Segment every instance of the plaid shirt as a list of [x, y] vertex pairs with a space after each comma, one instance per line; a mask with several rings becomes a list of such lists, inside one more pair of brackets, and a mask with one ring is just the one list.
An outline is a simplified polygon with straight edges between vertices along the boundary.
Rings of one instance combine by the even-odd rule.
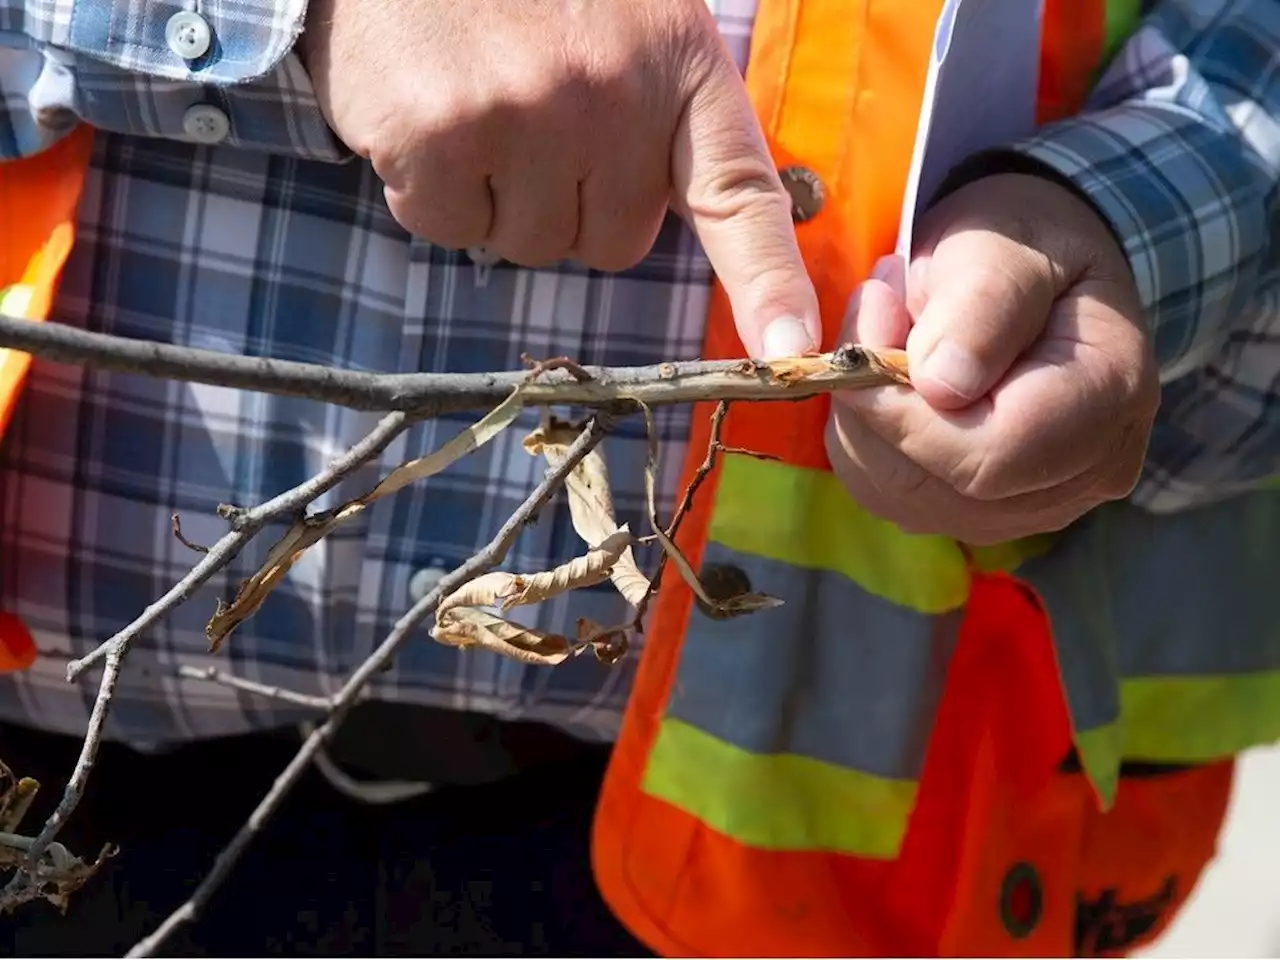
[[[66, 272], [55, 318], [81, 327], [214, 349], [381, 371], [518, 369], [520, 351], [605, 364], [642, 364], [699, 354], [711, 272], [691, 234], [672, 219], [641, 266], [612, 276], [568, 266], [532, 271], [411, 240], [389, 216], [368, 165], [350, 161], [325, 125], [292, 45], [303, 28], [304, 0], [204, 0], [188, 3], [211, 25], [215, 44], [202, 60], [180, 61], [165, 44], [165, 22], [183, 6], [133, 0], [0, 0], [0, 160], [39, 151], [78, 116], [101, 129], [81, 216], [81, 241]], [[1154, 510], [1182, 509], [1253, 486], [1280, 472], [1280, 328], [1276, 313], [1277, 261], [1271, 250], [1280, 144], [1280, 4], [1183, 2], [1159, 3], [1100, 83], [1087, 112], [1018, 145], [1073, 177], [1112, 219], [1132, 261], [1165, 374], [1165, 399], [1136, 501]], [[170, 514], [181, 513], [188, 538], [211, 541], [223, 532], [218, 503], [255, 504], [303, 480], [370, 429], [376, 417], [303, 401], [37, 362], [0, 455], [0, 604], [31, 626], [43, 656], [25, 675], [0, 677], [0, 718], [80, 734], [98, 685], [65, 683], [64, 665], [125, 625], [188, 569], [194, 557], [171, 536]], [[543, 467], [519, 448], [530, 414], [486, 448], [430, 481], [379, 503], [313, 549], [217, 657], [209, 657], [202, 628], [216, 600], [257, 567], [270, 535], [135, 646], [117, 693], [108, 734], [143, 746], [295, 722], [303, 716], [286, 705], [175, 675], [178, 664], [219, 664], [244, 677], [309, 693], [332, 694], [411, 602], [415, 584], [470, 557], [538, 480]], [[632, 682], [635, 657], [607, 669], [586, 656], [551, 670], [438, 646], [423, 633], [373, 685], [377, 696], [553, 722], [586, 737], [612, 738]], [[362, 493], [396, 463], [442, 443], [469, 420], [451, 417], [420, 425], [319, 505]], [[562, 506], [521, 536], [506, 567], [542, 570], [581, 549]], [[641, 528], [643, 442], [634, 425], [605, 444], [622, 518]], [[626, 612], [607, 586], [527, 610], [523, 621], [563, 632], [579, 615], [616, 623]], [[687, 409], [661, 410], [663, 509], [670, 511], [689, 426]], [[230, 138], [216, 149], [182, 142], [184, 113], [194, 103], [216, 104], [230, 119]], [[711, 0], [738, 64], [745, 65], [755, 0]]]

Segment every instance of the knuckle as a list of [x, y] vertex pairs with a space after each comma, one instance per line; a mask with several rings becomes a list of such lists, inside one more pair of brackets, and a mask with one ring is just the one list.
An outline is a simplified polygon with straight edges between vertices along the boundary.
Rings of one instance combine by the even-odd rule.
[[973, 500], [987, 502], [1002, 499], [1007, 493], [1007, 466], [1000, 457], [994, 455], [994, 450], [981, 453], [966, 451], [944, 472], [945, 479], [960, 496]]
[[389, 210], [396, 222], [413, 236], [440, 247], [456, 250], [481, 244], [484, 239], [484, 230], [477, 220], [443, 214], [433, 206], [426, 209], [410, 200], [388, 203]]
[[992, 502], [1002, 499], [1007, 493], [1007, 485], [1002, 470], [986, 461], [974, 467], [964, 466], [958, 468], [950, 474], [952, 485], [961, 496], [980, 502]]
[[571, 255], [588, 267], [607, 272], [618, 272], [630, 269], [642, 262], [651, 251], [667, 215], [667, 204], [664, 192], [653, 190], [647, 196], [643, 189], [632, 189], [626, 194], [609, 196], [599, 201], [597, 208], [584, 210], [576, 247]]
[[989, 303], [993, 306], [1011, 302], [1021, 304], [1024, 311], [1039, 315], [1047, 314], [1055, 297], [1055, 283], [1051, 264], [1043, 254], [1029, 248], [1003, 243], [992, 250], [992, 255], [974, 269], [969, 276], [970, 296], [974, 302]]
[[697, 84], [705, 81], [707, 73], [717, 67], [722, 45], [718, 29], [707, 5], [696, 3], [692, 4], [665, 4], [661, 16], [650, 20], [650, 32], [655, 50], [660, 51], [667, 62], [677, 64], [683, 80]]
[[569, 256], [577, 225], [555, 211], [551, 210], [529, 216], [518, 230], [513, 230], [500, 236], [488, 238], [486, 242], [497, 254], [514, 264], [532, 269], [544, 268], [560, 262]]
[[889, 471], [882, 488], [891, 494], [894, 498], [901, 499], [911, 498], [925, 492], [932, 478], [926, 471], [910, 463], [901, 463], [896, 465]]
[[509, 245], [495, 245], [494, 249], [496, 253], [511, 264], [529, 269], [541, 269], [550, 267], [566, 258], [567, 250], [556, 246], [531, 244], [522, 246], [515, 246]]
[[592, 269], [608, 273], [616, 273], [632, 269], [643, 261], [649, 252], [650, 247], [626, 238], [598, 241], [587, 247], [573, 251], [572, 256], [584, 265]]
[[1135, 423], [1127, 425], [1119, 432], [1114, 453], [1110, 460], [1110, 469], [1106, 470], [1095, 489], [1097, 494], [1105, 500], [1118, 500], [1126, 498], [1132, 494], [1142, 476], [1147, 445], [1145, 429]]
[[718, 222], [745, 222], [749, 219], [770, 222], [790, 221], [790, 200], [775, 169], [760, 162], [751, 149], [741, 150], [731, 147], [725, 150], [725, 160], [706, 164], [700, 182], [692, 184], [691, 195], [688, 201], [690, 212], [704, 220]]
[[930, 492], [937, 481], [926, 471], [904, 457], [898, 457], [873, 472], [866, 472], [867, 482], [874, 488], [880, 500], [886, 505], [878, 514], [900, 525], [908, 523], [919, 524], [928, 521], [932, 512], [929, 508]]

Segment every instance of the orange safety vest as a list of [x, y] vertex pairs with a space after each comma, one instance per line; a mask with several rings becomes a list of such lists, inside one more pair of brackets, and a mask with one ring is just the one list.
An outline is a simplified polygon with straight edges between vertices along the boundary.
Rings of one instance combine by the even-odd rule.
[[[93, 130], [82, 125], [47, 151], [29, 158], [0, 165], [0, 311], [37, 322], [47, 319], [58, 281], [74, 242], [76, 215], [93, 145]], [[25, 625], [13, 614], [0, 610], [0, 672], [24, 670], [36, 660], [36, 647]], [[0, 441], [3, 437], [30, 368], [31, 355], [0, 347]]]
[[[701, 612], [679, 577], [663, 582], [635, 684], [604, 784], [593, 828], [593, 869], [606, 902], [632, 933], [665, 956], [1099, 955], [1127, 951], [1163, 931], [1213, 854], [1232, 778], [1231, 750], [1208, 749], [1186, 767], [1145, 768], [1122, 762], [1114, 723], [1083, 732], [1067, 713], [1050, 620], [1036, 584], [1000, 570], [1000, 551], [972, 551], [967, 566], [951, 541], [906, 535], [868, 517], [837, 488], [822, 442], [830, 402], [818, 398], [795, 404], [737, 404], [723, 422], [723, 443], [776, 456], [776, 464], [729, 454], [704, 483], [678, 539], [692, 563], [726, 567], [744, 589], [753, 570], [769, 578], [751, 586], [784, 595], [786, 606], [724, 624]], [[760, 0], [745, 80], [778, 165], [807, 167], [825, 184], [825, 206], [796, 231], [820, 299], [828, 349], [834, 344], [848, 297], [878, 257], [893, 250], [940, 1], [884, 3], [843, 0]], [[1126, 9], [1133, 27], [1137, 4], [1098, 0], [1046, 0], [1038, 116], [1046, 122], [1078, 111]], [[928, 744], [920, 771], [894, 770], [891, 724], [850, 725], [841, 698], [875, 699], [884, 717], [924, 698], [910, 683], [877, 689], [910, 639], [946, 670], [918, 666], [919, 685], [943, 687], [925, 727], [902, 734]], [[723, 290], [714, 289], [702, 357], [740, 357], [741, 348]], [[684, 482], [704, 460], [712, 406], [695, 409]], [[926, 579], [958, 570], [957, 599], [929, 607]], [[840, 650], [875, 627], [840, 673]], [[1274, 717], [1247, 736], [1260, 740], [1278, 731]], [[856, 611], [873, 606], [879, 620], [863, 624]], [[1175, 744], [1166, 756], [1195, 752]]]
[[[666, 955], [1112, 954], [1126, 951], [1164, 930], [1213, 853], [1238, 750], [1280, 737], [1280, 660], [1270, 571], [1280, 568], [1280, 490], [1156, 521], [1133, 509], [1103, 507], [1060, 538], [965, 552], [946, 538], [909, 536], [861, 511], [832, 477], [822, 444], [828, 404], [822, 398], [795, 404], [736, 405], [723, 425], [726, 445], [773, 454], [774, 463], [728, 454], [703, 486], [679, 537], [691, 561], [762, 576], [759, 588], [785, 597], [784, 607], [726, 623], [692, 611], [692, 595], [677, 577], [664, 584], [595, 818], [592, 859], [602, 893], [624, 924]], [[778, 163], [808, 167], [826, 185], [826, 204], [796, 230], [833, 340], [848, 296], [878, 256], [893, 247], [939, 0], [760, 0], [747, 83]], [[34, 158], [0, 165], [0, 289], [18, 282], [31, 287], [13, 300], [32, 321], [45, 318], [68, 250], [93, 135], [85, 128]], [[1137, 0], [1046, 0], [1038, 112], [1047, 121], [1078, 110], [1105, 50], [1133, 26]], [[737, 357], [741, 351], [723, 291], [714, 289], [703, 357]], [[21, 623], [0, 613], [0, 669], [22, 669], [36, 653]], [[0, 428], [4, 426], [30, 360], [22, 354], [0, 353]], [[685, 480], [703, 457], [710, 409], [698, 407]], [[848, 703], [855, 703], [873, 723], [849, 723]]]

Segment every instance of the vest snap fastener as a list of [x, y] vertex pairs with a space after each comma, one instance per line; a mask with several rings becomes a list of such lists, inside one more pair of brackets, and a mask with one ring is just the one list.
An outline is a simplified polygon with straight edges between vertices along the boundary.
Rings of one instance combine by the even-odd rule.
[[821, 210], [825, 201], [825, 187], [816, 174], [802, 166], [787, 166], [779, 171], [782, 182], [791, 199], [791, 211], [793, 222], [802, 223], [811, 219]]
[[1000, 910], [1002, 923], [1009, 935], [1015, 939], [1021, 939], [1031, 934], [1041, 918], [1044, 906], [1043, 889], [1038, 873], [1031, 864], [1023, 862], [1013, 865], [1006, 874], [1000, 892]]
[[[738, 566], [727, 564], [706, 564], [700, 572], [700, 578], [707, 595], [718, 603], [752, 591], [751, 581], [745, 572]], [[732, 616], [711, 607], [695, 594], [695, 603], [704, 614], [714, 619], [728, 619]]]

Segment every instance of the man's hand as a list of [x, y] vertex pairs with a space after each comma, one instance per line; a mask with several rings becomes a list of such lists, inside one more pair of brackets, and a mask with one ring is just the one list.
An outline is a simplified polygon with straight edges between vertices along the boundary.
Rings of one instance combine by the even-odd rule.
[[858, 290], [851, 305], [846, 339], [881, 346], [906, 347], [915, 390], [895, 387], [837, 395], [826, 442], [834, 470], [861, 504], [910, 532], [944, 534], [979, 546], [1063, 528], [1096, 505], [1128, 495], [1138, 479], [1159, 398], [1157, 369], [1126, 258], [1093, 208], [1063, 187], [1038, 176], [1000, 175], [974, 181], [931, 209], [918, 233], [920, 242], [905, 276], [894, 276], [890, 261]]
[[331, 127], [355, 153], [371, 160], [394, 218], [415, 235], [452, 249], [482, 245], [512, 262], [535, 267], [568, 258], [605, 271], [631, 267], [647, 254], [670, 206], [694, 228], [731, 300], [742, 340], [751, 356], [799, 354], [819, 341], [816, 297], [796, 245], [789, 204], [735, 65], [703, 0], [312, 0], [302, 53]]

